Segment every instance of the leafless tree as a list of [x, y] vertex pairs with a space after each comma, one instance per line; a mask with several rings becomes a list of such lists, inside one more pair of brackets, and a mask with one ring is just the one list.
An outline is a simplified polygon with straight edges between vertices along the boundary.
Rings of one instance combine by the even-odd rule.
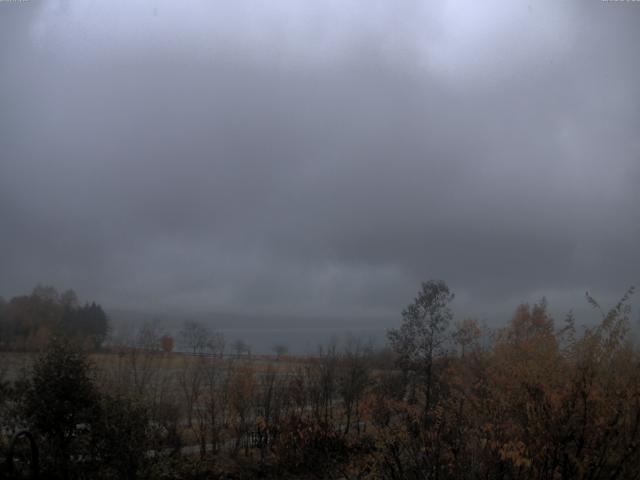
[[187, 320], [183, 322], [180, 332], [180, 339], [182, 347], [194, 354], [203, 353], [207, 348], [210, 335], [209, 328], [201, 322], [193, 320]]
[[337, 388], [337, 376], [338, 358], [336, 344], [332, 344], [325, 348], [320, 348], [318, 357], [313, 360], [308, 367], [307, 371], [308, 385], [308, 391], [312, 410], [317, 420], [326, 427], [330, 425], [333, 418], [334, 410], [333, 406]]
[[223, 358], [226, 345], [226, 340], [223, 334], [219, 332], [214, 332], [207, 337], [207, 342], [206, 349], [207, 353], [215, 357]]
[[284, 344], [275, 344], [272, 348], [272, 350], [275, 354], [278, 360], [282, 357], [288, 354], [289, 350], [289, 348]]
[[243, 340], [239, 339], [233, 342], [233, 349], [238, 357], [245, 355], [250, 356], [251, 354], [251, 349], [249, 345]]
[[250, 365], [244, 364], [233, 368], [229, 386], [229, 405], [231, 416], [230, 420], [232, 432], [235, 438], [232, 455], [237, 455], [239, 449], [244, 441], [245, 449], [245, 453], [248, 454], [247, 435], [251, 429], [253, 418], [252, 411], [255, 404], [253, 397], [255, 393], [255, 375]]
[[202, 359], [185, 356], [183, 356], [181, 365], [177, 373], [177, 382], [181, 391], [188, 427], [192, 428], [193, 412], [196, 405], [201, 394], [204, 380], [204, 371]]
[[371, 344], [365, 344], [359, 339], [355, 337], [350, 337], [347, 341], [344, 351], [341, 357], [341, 366], [338, 378], [338, 391], [342, 399], [345, 415], [344, 433], [348, 434], [350, 430], [354, 415], [357, 430], [360, 431], [360, 404], [366, 389], [370, 382], [370, 356], [372, 348]]
[[[222, 432], [228, 422], [228, 398], [230, 373], [229, 362], [224, 362], [216, 358], [208, 358], [203, 361], [203, 391], [199, 401], [199, 405], [197, 411], [200, 423], [205, 422], [207, 431], [212, 445], [212, 449], [215, 453], [220, 445]], [[203, 443], [204, 434], [199, 437]]]

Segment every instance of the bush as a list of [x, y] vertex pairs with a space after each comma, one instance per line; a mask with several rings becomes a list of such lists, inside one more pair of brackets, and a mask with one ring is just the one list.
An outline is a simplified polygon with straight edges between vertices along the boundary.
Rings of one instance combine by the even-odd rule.
[[103, 395], [100, 400], [100, 409], [91, 426], [91, 451], [94, 469], [100, 472], [100, 478], [127, 479], [134, 479], [144, 475], [149, 465], [150, 453], [154, 446], [148, 410], [144, 404], [127, 398]]
[[42, 462], [48, 476], [52, 478], [68, 478], [70, 474], [70, 462], [84, 461], [88, 436], [88, 426], [99, 410], [99, 396], [90, 375], [91, 369], [85, 354], [68, 341], [60, 339], [52, 341], [44, 353], [34, 364], [31, 377], [23, 387], [21, 407], [21, 413], [30, 429], [41, 439], [43, 453]]

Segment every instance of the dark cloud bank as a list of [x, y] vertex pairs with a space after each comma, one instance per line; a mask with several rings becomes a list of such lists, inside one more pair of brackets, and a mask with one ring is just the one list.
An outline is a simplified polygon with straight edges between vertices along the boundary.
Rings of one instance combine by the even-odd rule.
[[582, 305], [586, 288], [608, 303], [640, 280], [640, 55], [640, 4], [603, 2], [276, 2], [42, 2], [0, 3], [0, 291], [5, 297], [26, 291], [38, 282], [76, 288], [82, 298], [94, 298], [115, 309], [247, 315], [252, 324], [272, 325], [276, 316], [295, 318], [298, 326], [318, 326], [319, 318], [350, 318], [367, 325], [391, 326], [424, 279], [444, 278], [457, 293], [456, 310], [488, 317], [544, 295], [559, 310]]

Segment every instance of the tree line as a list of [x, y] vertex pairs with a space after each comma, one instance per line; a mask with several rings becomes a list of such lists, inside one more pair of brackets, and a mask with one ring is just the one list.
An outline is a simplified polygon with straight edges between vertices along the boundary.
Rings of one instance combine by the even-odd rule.
[[39, 350], [46, 346], [54, 335], [63, 335], [81, 340], [87, 348], [99, 348], [106, 338], [109, 328], [109, 320], [102, 307], [94, 302], [81, 304], [74, 290], [69, 290], [59, 293], [54, 287], [37, 285], [29, 295], [16, 296], [7, 301], [0, 297], [0, 348], [7, 350]]
[[[387, 348], [377, 349], [359, 339], [324, 347], [313, 357], [266, 361], [241, 357], [174, 355], [163, 350], [150, 326], [142, 327], [136, 341], [141, 345], [151, 338], [147, 348], [122, 348], [119, 352], [88, 357], [70, 343], [53, 343], [19, 383], [4, 382], [0, 418], [4, 418], [5, 431], [26, 427], [37, 433], [49, 478], [197, 478], [448, 479], [634, 479], [640, 475], [640, 353], [629, 336], [631, 288], [612, 309], [605, 310], [589, 295], [587, 300], [601, 316], [598, 324], [581, 330], [571, 313], [558, 325], [549, 314], [546, 301], [518, 306], [507, 326], [489, 331], [473, 319], [454, 320], [450, 307], [454, 295], [443, 281], [423, 282], [413, 302], [404, 309], [399, 327], [389, 331]], [[200, 341], [186, 324], [185, 338]]]

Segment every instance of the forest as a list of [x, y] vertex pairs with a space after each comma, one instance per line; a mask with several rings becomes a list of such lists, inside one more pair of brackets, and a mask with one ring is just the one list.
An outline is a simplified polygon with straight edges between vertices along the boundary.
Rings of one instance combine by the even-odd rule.
[[[187, 353], [172, 352], [164, 338], [149, 325], [143, 326], [132, 343], [101, 347], [107, 318], [96, 304], [79, 306], [74, 296], [37, 288], [31, 296], [16, 297], [3, 304], [3, 346], [0, 391], [0, 461], [6, 477], [27, 478], [37, 468], [42, 478], [63, 479], [191, 479], [292, 478], [325, 479], [627, 479], [640, 478], [640, 353], [630, 333], [631, 287], [611, 309], [605, 309], [588, 293], [586, 300], [601, 318], [597, 324], [583, 328], [571, 314], [558, 323], [549, 315], [546, 301], [517, 306], [508, 325], [489, 330], [474, 319], [454, 320], [451, 305], [454, 295], [444, 281], [423, 282], [414, 300], [402, 312], [383, 349], [356, 338], [320, 349], [316, 355], [294, 356], [281, 352], [276, 356], [224, 355], [224, 338], [202, 326], [186, 325], [181, 335], [194, 349]], [[36, 467], [25, 438], [32, 438], [40, 455]], [[46, 341], [39, 354], [27, 349], [38, 339]], [[25, 430], [30, 433], [10, 447], [13, 434]]]
[[101, 306], [93, 302], [80, 305], [76, 292], [70, 289], [60, 293], [54, 287], [38, 285], [33, 290], [31, 294], [16, 296], [7, 301], [0, 297], [0, 349], [11, 350], [28, 350], [35, 351], [44, 348], [53, 336], [62, 335], [85, 344], [86, 348], [99, 348], [106, 338], [108, 331], [108, 318]]

